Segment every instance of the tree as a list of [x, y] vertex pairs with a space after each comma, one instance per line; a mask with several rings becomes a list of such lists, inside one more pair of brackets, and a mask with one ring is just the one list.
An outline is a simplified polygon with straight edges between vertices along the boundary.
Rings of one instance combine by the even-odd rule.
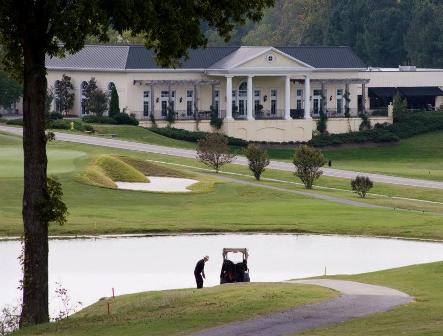
[[248, 166], [254, 175], [255, 179], [260, 181], [260, 178], [265, 169], [270, 163], [270, 161], [266, 151], [257, 145], [250, 144], [245, 151], [245, 154], [249, 162]]
[[305, 145], [296, 150], [293, 160], [296, 169], [295, 173], [300, 179], [304, 184], [306, 189], [312, 189], [314, 181], [320, 177], [323, 172], [319, 169], [327, 162], [321, 151], [315, 148]]
[[108, 108], [108, 97], [101, 89], [97, 88], [91, 92], [90, 93], [86, 103], [87, 109], [90, 113], [94, 114], [99, 117], [102, 117], [104, 113]]
[[352, 190], [356, 192], [361, 198], [365, 198], [369, 190], [373, 187], [373, 183], [368, 176], [357, 176], [355, 179], [351, 180], [351, 184]]
[[143, 34], [146, 47], [154, 50], [158, 64], [162, 66], [177, 66], [186, 54], [188, 49], [206, 45], [207, 40], [201, 30], [202, 22], [217, 30], [221, 36], [227, 40], [235, 24], [244, 24], [248, 18], [255, 21], [261, 18], [263, 10], [273, 4], [273, 0], [257, 0], [245, 1], [227, 0], [223, 1], [213, 0], [204, 1], [184, 0], [134, 0], [130, 1], [86, 0], [63, 1], [59, 0], [2, 0], [0, 4], [0, 42], [5, 53], [4, 63], [10, 73], [15, 75], [23, 85], [23, 114], [24, 181], [23, 204], [24, 240], [25, 248], [23, 290], [23, 305], [20, 326], [42, 323], [49, 321], [48, 306], [48, 224], [47, 205], [51, 203], [48, 190], [45, 121], [45, 106], [47, 87], [45, 58], [66, 53], [74, 53], [82, 49], [86, 38], [91, 35], [98, 36], [100, 40], [107, 40], [106, 32], [110, 26], [120, 34], [130, 29], [132, 35]]
[[236, 155], [229, 152], [229, 148], [227, 138], [223, 134], [215, 133], [210, 133], [203, 139], [199, 139], [197, 147], [197, 158], [203, 163], [208, 166], [212, 168], [218, 173], [221, 167], [224, 165], [232, 162]]
[[6, 108], [6, 109], [11, 108], [12, 105], [17, 102], [22, 95], [23, 89], [16, 81], [12, 79], [4, 72], [0, 70], [0, 106]]
[[111, 89], [110, 99], [109, 108], [109, 114], [108, 112], [109, 117], [113, 117], [118, 114], [120, 113], [119, 104], [119, 98], [118, 93], [114, 84]]
[[407, 102], [405, 98], [404, 100], [398, 92], [397, 92], [393, 100], [393, 118], [394, 122], [396, 122], [400, 120], [407, 112]]
[[61, 81], [57, 81], [57, 85], [55, 88], [55, 97], [58, 108], [57, 112], [68, 114], [68, 113], [72, 108], [74, 104], [74, 95], [73, 91], [74, 87], [71, 81], [71, 77], [64, 74], [63, 73]]

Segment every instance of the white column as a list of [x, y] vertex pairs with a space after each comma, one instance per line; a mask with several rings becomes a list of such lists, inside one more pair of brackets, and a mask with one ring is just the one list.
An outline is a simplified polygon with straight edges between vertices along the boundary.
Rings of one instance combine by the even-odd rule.
[[291, 119], [290, 114], [290, 96], [291, 98], [290, 91], [290, 77], [288, 76], [286, 76], [285, 81], [285, 106], [284, 119], [287, 120]]
[[311, 99], [311, 92], [310, 77], [311, 76], [307, 75], [305, 77], [305, 94], [304, 109], [305, 119], [311, 119], [311, 102], [310, 97]]
[[226, 76], [226, 115], [225, 119], [229, 120], [233, 120], [232, 113], [232, 76]]
[[247, 118], [248, 120], [252, 120], [254, 119], [253, 100], [253, 87], [252, 76], [248, 76], [247, 83]]

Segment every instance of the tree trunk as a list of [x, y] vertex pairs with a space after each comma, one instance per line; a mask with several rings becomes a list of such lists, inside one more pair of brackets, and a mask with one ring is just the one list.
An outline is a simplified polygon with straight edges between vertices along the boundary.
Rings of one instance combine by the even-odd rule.
[[47, 184], [47, 168], [45, 122], [45, 103], [47, 86], [44, 49], [39, 46], [39, 41], [23, 42], [24, 70], [23, 118], [24, 180], [23, 209], [22, 213], [24, 225], [24, 248], [23, 307], [20, 320], [20, 326], [49, 322], [48, 303], [48, 223], [41, 210], [48, 199]]

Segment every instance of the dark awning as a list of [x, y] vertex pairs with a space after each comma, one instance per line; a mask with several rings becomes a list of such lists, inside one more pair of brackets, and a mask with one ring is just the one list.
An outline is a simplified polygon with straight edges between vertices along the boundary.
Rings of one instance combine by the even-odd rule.
[[401, 87], [399, 88], [401, 95], [406, 97], [409, 96], [443, 96], [443, 91], [438, 87]]
[[368, 93], [370, 97], [376, 96], [379, 97], [391, 97], [395, 96], [398, 90], [396, 89], [398, 88], [390, 87], [374, 87], [368, 89]]
[[369, 96], [383, 97], [391, 97], [395, 96], [398, 92], [401, 96], [405, 97], [424, 96], [443, 96], [443, 91], [438, 87], [397, 87], [399, 88], [391, 87], [374, 87], [368, 89]]

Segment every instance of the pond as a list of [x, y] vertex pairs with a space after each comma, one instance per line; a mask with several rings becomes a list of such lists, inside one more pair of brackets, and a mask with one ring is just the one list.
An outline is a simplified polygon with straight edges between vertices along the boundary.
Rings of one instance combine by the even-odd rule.
[[[205, 255], [209, 255], [210, 259], [206, 266], [207, 281], [204, 286], [213, 286], [218, 284], [222, 260], [222, 247], [245, 247], [249, 249], [249, 264], [251, 280], [259, 282], [277, 281], [323, 275], [344, 274], [354, 274], [443, 260], [443, 243], [406, 240], [339, 236], [279, 234], [223, 234], [219, 235], [196, 235], [100, 237], [80, 239], [50, 239], [49, 271], [50, 275], [50, 309], [53, 315], [58, 311], [60, 304], [54, 293], [56, 281], [66, 288], [72, 301], [81, 301], [83, 306], [89, 305], [102, 297], [111, 296], [113, 287], [116, 295], [142, 291], [194, 287], [193, 270], [196, 262]], [[0, 241], [0, 307], [17, 302], [19, 295], [17, 288], [21, 275], [18, 258], [20, 251], [20, 242], [12, 240]]]

